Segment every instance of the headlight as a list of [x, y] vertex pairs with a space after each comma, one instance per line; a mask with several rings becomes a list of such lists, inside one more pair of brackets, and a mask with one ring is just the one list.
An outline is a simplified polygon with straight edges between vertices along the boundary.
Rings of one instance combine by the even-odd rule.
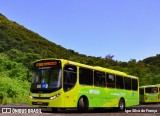
[[30, 96], [28, 97], [31, 99], [34, 97]]
[[56, 94], [54, 96], [50, 97], [50, 100], [52, 100], [60, 96], [62, 94], [60, 93]]
[[29, 93], [29, 98], [32, 99], [33, 97], [32, 98], [31, 93]]

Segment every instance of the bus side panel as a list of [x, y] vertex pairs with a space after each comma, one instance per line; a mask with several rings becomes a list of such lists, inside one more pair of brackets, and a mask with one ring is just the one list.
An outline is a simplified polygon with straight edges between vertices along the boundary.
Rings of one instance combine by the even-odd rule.
[[126, 107], [131, 106], [138, 105], [139, 103], [139, 96], [138, 91], [132, 91], [116, 89], [106, 89], [106, 93], [108, 93], [108, 101], [105, 105], [105, 107], [118, 107], [119, 101], [122, 97], [125, 101], [125, 103]]
[[[89, 107], [118, 107], [119, 102], [120, 98], [124, 98], [126, 105], [126, 107], [131, 106], [138, 105], [139, 103], [139, 95], [138, 91], [132, 91], [122, 90], [112, 89], [96, 87], [93, 88], [88, 86], [89, 87], [84, 86], [86, 87], [81, 86], [80, 88], [81, 88], [79, 92], [78, 99], [82, 96], [84, 95], [88, 98], [89, 102]], [[78, 104], [78, 101], [77, 102]]]
[[64, 107], [67, 107], [65, 108], [70, 107], [77, 107], [77, 102], [78, 94], [77, 94], [79, 90], [78, 88], [78, 84], [76, 84], [75, 87], [74, 86], [71, 90], [64, 92], [64, 97], [63, 95], [64, 99], [63, 97], [64, 103]]
[[118, 103], [121, 95], [122, 93], [121, 92], [116, 90], [117, 89], [111, 89], [107, 88], [106, 90], [105, 88], [107, 95], [107, 99], [108, 99], [104, 106], [105, 107], [118, 107]]
[[86, 86], [80, 85], [80, 89], [77, 102], [78, 105], [78, 100], [79, 100], [81, 96], [86, 96], [89, 102], [89, 107], [103, 107], [105, 103], [109, 102], [108, 101], [107, 96], [107, 94], [103, 88], [98, 87]]
[[97, 98], [97, 94], [95, 94], [96, 92], [95, 88], [91, 87], [92, 86], [87, 86], [79, 85], [79, 91], [77, 100], [77, 104], [78, 104], [78, 100], [83, 96], [86, 96], [88, 100], [89, 104], [89, 107], [96, 107], [97, 106], [96, 103], [100, 101], [98, 97]]
[[[139, 92], [137, 91], [130, 91], [126, 92], [127, 94], [125, 99], [126, 101], [126, 107], [132, 106], [139, 105]], [[127, 90], [126, 89], [126, 91], [127, 91]]]
[[144, 102], [147, 103], [151, 103], [158, 102], [158, 93], [145, 93], [146, 100], [145, 98]]

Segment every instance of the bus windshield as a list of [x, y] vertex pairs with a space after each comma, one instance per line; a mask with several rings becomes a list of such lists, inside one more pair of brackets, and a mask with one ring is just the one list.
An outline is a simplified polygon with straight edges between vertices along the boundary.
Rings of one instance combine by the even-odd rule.
[[158, 87], [147, 87], [146, 89], [145, 87], [145, 92], [148, 93], [158, 93]]
[[32, 76], [31, 91], [32, 92], [44, 92], [46, 93], [55, 91], [61, 88], [62, 86], [62, 68], [58, 66], [54, 67], [50, 66], [52, 67], [36, 67], [33, 71]]

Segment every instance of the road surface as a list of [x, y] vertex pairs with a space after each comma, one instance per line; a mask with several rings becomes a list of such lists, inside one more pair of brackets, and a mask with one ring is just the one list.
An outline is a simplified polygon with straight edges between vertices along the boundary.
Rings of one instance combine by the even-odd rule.
[[[160, 104], [148, 104], [146, 105], [141, 105], [129, 108], [125, 108], [127, 109], [123, 112], [119, 112], [111, 109], [106, 109], [99, 112], [97, 112], [93, 110], [92, 109], [87, 112], [83, 113], [79, 113], [74, 109], [70, 109], [66, 111], [62, 110], [61, 110], [57, 113], [53, 113], [52, 114], [51, 109], [47, 108], [39, 108], [31, 107], [27, 105], [0, 105], [0, 112], [2, 112], [2, 107], [3, 109], [3, 113], [0, 113], [0, 116], [134, 116], [159, 116], [160, 114]], [[5, 109], [8, 108], [10, 109]], [[9, 113], [10, 112], [12, 113]], [[142, 113], [139, 113], [140, 112]]]

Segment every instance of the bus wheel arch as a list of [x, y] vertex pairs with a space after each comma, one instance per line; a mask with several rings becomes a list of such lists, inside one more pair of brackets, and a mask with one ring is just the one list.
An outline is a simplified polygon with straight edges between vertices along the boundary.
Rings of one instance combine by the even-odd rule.
[[124, 111], [125, 109], [125, 104], [126, 106], [125, 100], [122, 96], [119, 100], [118, 105], [118, 110], [120, 111]]
[[78, 111], [82, 112], [86, 112], [88, 109], [89, 105], [89, 101], [87, 97], [88, 96], [82, 95], [79, 99], [77, 105]]

